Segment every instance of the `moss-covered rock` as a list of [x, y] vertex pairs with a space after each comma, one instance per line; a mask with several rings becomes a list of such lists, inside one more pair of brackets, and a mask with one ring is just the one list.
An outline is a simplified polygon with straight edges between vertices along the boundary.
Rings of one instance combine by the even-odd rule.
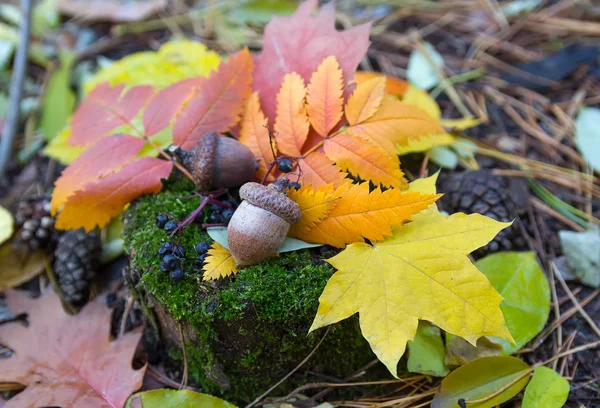
[[[201, 241], [210, 242], [210, 237], [194, 225], [188, 226], [180, 238], [187, 251], [187, 259], [182, 263], [187, 276], [183, 282], [174, 283], [158, 267], [157, 249], [167, 240], [166, 234], [155, 226], [154, 218], [163, 211], [182, 220], [196, 208], [200, 200], [189, 193], [189, 185], [171, 185], [160, 194], [141, 197], [125, 214], [125, 244], [130, 254], [134, 289], [159, 329], [160, 335], [172, 358], [182, 359], [180, 326], [185, 334], [190, 380], [211, 394], [220, 395], [233, 401], [250, 401], [286, 374], [311, 352], [324, 333], [323, 329], [307, 336], [318, 305], [318, 298], [334, 269], [320, 259], [329, 255], [326, 250], [292, 252], [251, 267], [245, 268], [233, 278], [212, 282], [202, 282], [201, 274], [192, 272], [192, 263], [195, 257], [193, 246]], [[359, 331], [357, 318], [348, 320], [332, 326], [324, 342], [302, 370], [344, 378], [375, 358]], [[305, 380], [304, 374], [299, 374], [282, 384], [274, 393], [284, 394]]]

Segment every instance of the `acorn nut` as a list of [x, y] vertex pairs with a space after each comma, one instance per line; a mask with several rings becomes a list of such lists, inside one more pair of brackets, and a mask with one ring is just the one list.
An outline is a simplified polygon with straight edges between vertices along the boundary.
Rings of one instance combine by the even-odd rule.
[[301, 212], [299, 206], [292, 200], [287, 197], [286, 189], [290, 182], [287, 178], [282, 177], [267, 186], [258, 183], [250, 182], [243, 185], [239, 191], [240, 197], [244, 200], [236, 210], [228, 225], [228, 243], [229, 249], [238, 267], [256, 264], [277, 254], [292, 224], [298, 223], [301, 218]]
[[249, 148], [233, 138], [221, 136], [216, 132], [208, 132], [203, 135], [195, 147], [187, 151], [180, 149], [175, 153], [181, 158], [184, 166], [192, 173], [194, 183], [200, 192], [204, 192], [222, 188], [238, 187], [253, 178], [255, 172], [258, 168], [258, 164]]

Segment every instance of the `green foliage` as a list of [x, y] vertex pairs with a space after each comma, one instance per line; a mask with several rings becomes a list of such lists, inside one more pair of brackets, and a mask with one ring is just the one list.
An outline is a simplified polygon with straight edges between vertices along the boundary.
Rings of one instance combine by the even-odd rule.
[[569, 394], [570, 388], [568, 381], [553, 370], [546, 367], [542, 366], [535, 368], [532, 379], [526, 388], [523, 400], [523, 408], [561, 408], [567, 400]]
[[59, 51], [59, 66], [52, 72], [45, 91], [42, 106], [41, 122], [40, 126], [47, 141], [54, 139], [64, 127], [73, 111], [75, 104], [75, 96], [73, 92], [70, 88], [71, 70], [75, 54], [69, 51]]
[[[442, 382], [440, 391], [434, 398], [431, 405], [432, 408], [459, 408], [459, 399], [463, 399], [470, 408], [492, 408], [509, 400], [524, 388], [529, 380], [530, 367], [518, 358], [506, 356], [495, 356], [479, 358], [457, 369], [448, 375]], [[472, 401], [485, 400], [478, 403]]]
[[441, 330], [437, 327], [426, 321], [420, 321], [415, 338], [408, 342], [409, 355], [407, 366], [409, 371], [439, 377], [444, 377], [450, 372], [445, 363], [445, 349], [443, 341], [441, 337]]
[[132, 408], [142, 406], [145, 408], [161, 408], [165, 407], [174, 408], [193, 408], [197, 407], [210, 408], [236, 408], [234, 405], [211, 395], [185, 390], [158, 389], [154, 390], [137, 393], [132, 396], [126, 404], [126, 408]]

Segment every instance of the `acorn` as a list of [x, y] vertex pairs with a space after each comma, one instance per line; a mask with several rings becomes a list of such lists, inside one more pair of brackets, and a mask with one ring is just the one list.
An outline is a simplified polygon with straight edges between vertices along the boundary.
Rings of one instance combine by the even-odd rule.
[[287, 178], [282, 177], [267, 186], [258, 183], [250, 182], [243, 185], [239, 191], [240, 197], [244, 200], [235, 211], [228, 225], [228, 243], [229, 249], [238, 267], [253, 265], [278, 254], [278, 250], [286, 237], [291, 225], [299, 222], [301, 218], [301, 212], [299, 206], [292, 200], [287, 197], [286, 189], [290, 182]]
[[221, 136], [216, 132], [208, 132], [202, 136], [196, 146], [189, 150], [178, 149], [176, 153], [182, 161], [184, 166], [191, 172], [195, 184], [199, 191], [204, 192], [224, 188], [237, 187], [252, 179], [258, 165], [250, 149], [235, 139], [229, 137]]

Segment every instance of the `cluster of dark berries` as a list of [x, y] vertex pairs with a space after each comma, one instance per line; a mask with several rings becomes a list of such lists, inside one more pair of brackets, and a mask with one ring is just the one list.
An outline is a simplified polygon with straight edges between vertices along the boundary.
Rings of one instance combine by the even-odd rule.
[[180, 282], [185, 276], [185, 275], [181, 266], [181, 261], [185, 258], [186, 252], [184, 247], [180, 245], [175, 245], [171, 242], [166, 242], [158, 249], [158, 255], [161, 260], [159, 266], [162, 272], [168, 273], [173, 282]]
[[164, 229], [167, 234], [169, 234], [173, 232], [179, 225], [179, 223], [175, 220], [170, 220], [168, 216], [165, 214], [161, 214], [156, 217], [156, 224], [159, 228]]
[[209, 245], [205, 242], [201, 242], [195, 246], [195, 249], [198, 255], [194, 262], [193, 266], [195, 271], [201, 271], [204, 265], [206, 257], [207, 257], [207, 252], [209, 248]]
[[[236, 203], [230, 200], [224, 200], [223, 203], [230, 207], [228, 208], [212, 204], [208, 207], [209, 211], [208, 217], [206, 221], [209, 224], [222, 224], [227, 225], [231, 219], [237, 205]], [[204, 218], [204, 214], [201, 213], [196, 220], [198, 223], [203, 223]]]
[[46, 197], [36, 197], [20, 201], [14, 218], [18, 229], [20, 228], [15, 245], [18, 248], [25, 251], [34, 251], [40, 249], [46, 249], [49, 245], [55, 232], [54, 228], [55, 220], [50, 214], [50, 200]]

